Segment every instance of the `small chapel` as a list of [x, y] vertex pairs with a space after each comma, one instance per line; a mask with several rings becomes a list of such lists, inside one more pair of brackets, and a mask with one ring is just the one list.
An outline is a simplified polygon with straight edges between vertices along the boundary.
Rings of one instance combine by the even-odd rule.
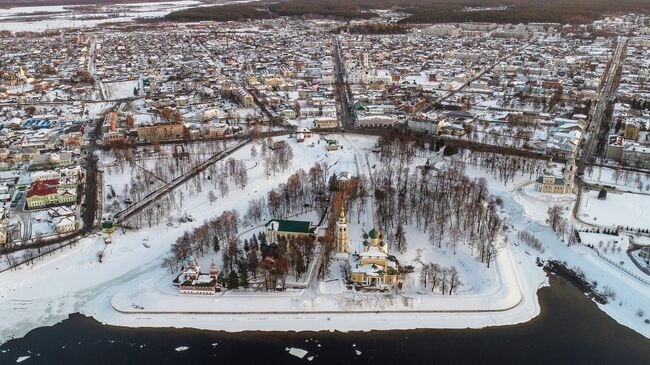
[[187, 262], [184, 266], [183, 270], [178, 279], [178, 285], [181, 294], [197, 294], [210, 295], [220, 291], [220, 285], [217, 279], [218, 277], [218, 272], [217, 267], [213, 259], [211, 263], [209, 273], [202, 273], [199, 261], [190, 256]]

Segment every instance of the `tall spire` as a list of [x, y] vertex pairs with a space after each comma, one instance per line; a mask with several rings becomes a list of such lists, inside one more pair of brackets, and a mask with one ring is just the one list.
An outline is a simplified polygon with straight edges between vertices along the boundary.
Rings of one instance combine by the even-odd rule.
[[336, 225], [335, 239], [336, 241], [337, 252], [342, 253], [347, 253], [349, 244], [349, 237], [348, 226], [346, 222], [345, 212], [342, 206], [338, 221]]
[[553, 175], [553, 162], [552, 157], [549, 157], [549, 159], [546, 166], [544, 170], [544, 174], [547, 175]]

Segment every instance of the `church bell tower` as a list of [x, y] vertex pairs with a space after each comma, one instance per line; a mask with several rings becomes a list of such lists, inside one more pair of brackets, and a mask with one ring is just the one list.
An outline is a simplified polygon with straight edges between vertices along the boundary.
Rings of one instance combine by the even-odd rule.
[[340, 215], [336, 225], [336, 236], [335, 234], [336, 242], [336, 249], [338, 253], [349, 253], [349, 232], [344, 210], [344, 208], [341, 208]]

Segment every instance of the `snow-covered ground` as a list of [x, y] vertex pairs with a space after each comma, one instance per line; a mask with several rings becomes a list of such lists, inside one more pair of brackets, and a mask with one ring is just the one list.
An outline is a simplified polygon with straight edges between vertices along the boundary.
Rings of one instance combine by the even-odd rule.
[[587, 168], [586, 174], [583, 177], [584, 181], [591, 184], [604, 185], [613, 186], [620, 190], [650, 194], [650, 174], [642, 173], [632, 171], [622, 170], [617, 171], [613, 168], [599, 167]]
[[609, 191], [605, 200], [598, 200], [598, 190], [589, 190], [582, 193], [578, 215], [584, 222], [605, 227], [629, 226], [635, 229], [640, 228], [645, 229], [650, 227], [650, 200], [650, 196], [644, 194]]
[[[544, 253], [537, 252], [523, 244], [519, 245], [532, 255], [536, 255], [544, 259], [552, 259], [566, 263], [568, 267], [580, 269], [589, 281], [597, 283], [597, 289], [603, 291], [606, 287], [615, 291], [615, 297], [607, 304], [598, 304], [599, 307], [618, 322], [650, 338], [650, 326], [643, 322], [648, 316], [650, 297], [650, 286], [640, 281], [598, 256], [593, 249], [577, 244], [569, 246], [564, 242], [546, 225], [545, 220], [540, 221], [549, 207], [558, 203], [555, 199], [551, 199], [546, 205], [542, 204], [533, 210], [526, 208], [540, 203], [537, 199], [529, 198], [525, 194], [517, 193], [517, 181], [509, 186], [498, 185], [504, 193], [497, 193], [503, 200], [507, 213], [509, 225], [519, 230], [526, 230], [535, 234], [543, 243]], [[618, 205], [615, 211], [608, 207], [601, 214], [615, 217], [625, 209]], [[633, 269], [629, 259], [623, 265], [629, 269]], [[639, 309], [643, 310], [645, 317], [636, 315]], [[567, 206], [566, 216], [570, 217], [571, 206]], [[511, 242], [518, 241], [514, 232], [511, 236]], [[490, 185], [492, 193], [497, 191]], [[637, 194], [628, 194], [637, 197], [641, 196]], [[582, 224], [574, 222], [579, 228]], [[594, 195], [593, 200], [598, 200]], [[474, 174], [469, 170], [470, 175]]]
[[536, 191], [534, 182], [526, 181], [517, 185], [517, 186], [513, 195], [514, 199], [519, 203], [527, 216], [533, 218], [536, 222], [545, 223], [548, 216], [547, 209], [552, 205], [560, 205], [566, 212], [565, 216], [568, 216], [568, 211], [575, 201], [575, 194], [561, 194], [543, 193]]
[[[92, 28], [105, 23], [129, 22], [141, 18], [156, 18], [164, 16], [171, 12], [192, 7], [221, 5], [227, 1], [216, 3], [205, 3], [194, 0], [187, 0], [175, 1], [167, 1], [129, 4], [126, 0], [123, 4], [114, 4], [99, 6], [96, 12], [83, 12], [75, 11], [75, 6], [60, 5], [56, 6], [22, 7], [15, 7], [7, 9], [0, 9], [0, 30], [7, 30], [15, 32], [24, 31], [38, 32], [63, 28]], [[229, 1], [226, 3], [243, 3], [252, 2], [257, 0], [244, 0], [240, 1]]]
[[[145, 182], [146, 191], [141, 191], [142, 195], [157, 189], [188, 171], [194, 166], [208, 159], [218, 152], [234, 144], [234, 140], [226, 140], [222, 141], [204, 141], [182, 146], [187, 153], [187, 157], [176, 160], [173, 156], [175, 145], [161, 145], [159, 152], [154, 152], [151, 147], [134, 147], [130, 161], [120, 152], [121, 157], [119, 160], [114, 152], [102, 150], [96, 152], [100, 161], [99, 167], [102, 172], [103, 192], [103, 204], [104, 212], [111, 211], [115, 212], [127, 207], [124, 201], [127, 197], [134, 202], [138, 199], [133, 194], [133, 186], [141, 182]], [[115, 192], [115, 197], [110, 196], [112, 192]]]
[[[412, 290], [399, 294], [352, 293], [339, 283], [341, 271], [336, 264], [328, 280], [304, 289], [293, 289], [278, 293], [260, 293], [240, 291], [226, 291], [214, 296], [181, 296], [171, 284], [173, 275], [159, 265], [170, 246], [183, 232], [228, 209], [238, 209], [242, 215], [248, 201], [264, 196], [286, 180], [298, 168], [308, 169], [316, 162], [327, 162], [330, 167], [328, 173], [345, 171], [367, 175], [373, 163], [370, 151], [376, 142], [375, 137], [348, 135], [327, 137], [337, 139], [343, 148], [336, 151], [325, 151], [324, 142], [315, 136], [300, 144], [290, 139], [294, 157], [291, 169], [266, 177], [261, 156], [251, 157], [249, 145], [240, 149], [231, 156], [246, 161], [250, 183], [243, 189], [232, 186], [229, 193], [212, 204], [207, 198], [209, 187], [196, 192], [190, 181], [179, 188], [187, 193], [182, 207], [194, 216], [195, 222], [168, 226], [163, 223], [155, 227], [114, 233], [112, 245], [106, 246], [98, 236], [84, 237], [75, 248], [65, 250], [27, 267], [0, 275], [0, 343], [14, 336], [22, 336], [30, 329], [60, 321], [73, 311], [93, 316], [104, 323], [128, 326], [157, 326], [190, 327], [233, 331], [250, 330], [349, 330], [482, 327], [526, 322], [540, 312], [536, 291], [548, 282], [544, 273], [535, 263], [536, 257], [566, 261], [569, 267], [579, 267], [590, 280], [597, 280], [599, 289], [606, 285], [616, 290], [617, 300], [600, 307], [618, 321], [650, 338], [650, 330], [634, 312], [650, 303], [650, 291], [646, 286], [595, 255], [582, 245], [567, 246], [544, 223], [544, 215], [549, 206], [559, 203], [553, 199], [546, 200], [526, 189], [529, 176], [520, 176], [505, 184], [476, 166], [466, 166], [466, 173], [471, 177], [485, 177], [490, 191], [503, 201], [500, 211], [509, 227], [509, 244], [500, 246], [492, 269], [486, 269], [461, 250], [454, 256], [444, 244], [442, 249], [432, 248], [425, 235], [408, 229], [409, 250], [404, 255], [396, 254], [402, 263], [413, 263], [418, 255], [424, 259], [458, 267], [464, 284], [455, 295], [440, 295]], [[543, 254], [517, 242], [516, 230], [529, 230], [542, 241], [545, 249]], [[350, 218], [351, 238], [355, 239], [372, 224], [372, 217], [366, 214]], [[570, 206], [573, 200], [566, 196], [556, 198]], [[97, 252], [104, 250], [103, 264], [98, 263]], [[413, 273], [407, 280], [407, 287], [418, 279]], [[150, 247], [141, 244], [146, 237]], [[438, 158], [438, 167], [446, 164]]]
[[[609, 260], [611, 265], [618, 265], [631, 273], [643, 278], [645, 275], [634, 263], [626, 251], [631, 248], [631, 237], [627, 234], [612, 235], [608, 234], [591, 232], [580, 232], [581, 244], [592, 248], [585, 251], [597, 257], [602, 256]], [[640, 258], [638, 262], [644, 262]], [[650, 283], [650, 276], [647, 281]]]
[[74, 6], [69, 6], [15, 7], [7, 9], [0, 9], [0, 30], [19, 31], [31, 31], [35, 32], [61, 28], [91, 28], [106, 22], [122, 22], [131, 21], [138, 18], [144, 18], [161, 17], [173, 11], [199, 5], [201, 1], [187, 0], [181, 1], [172, 1], [153, 3], [123, 4], [108, 5], [98, 8], [96, 13], [74, 12]]
[[[113, 100], [129, 98], [137, 96], [140, 89], [140, 80], [129, 80], [127, 81], [106, 82], [101, 84], [104, 88], [105, 98], [109, 100]], [[137, 91], [134, 94], [134, 89]]]

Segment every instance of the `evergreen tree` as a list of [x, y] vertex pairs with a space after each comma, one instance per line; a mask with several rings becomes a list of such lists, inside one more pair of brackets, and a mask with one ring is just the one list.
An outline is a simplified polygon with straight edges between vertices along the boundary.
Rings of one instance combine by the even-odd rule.
[[239, 279], [239, 285], [245, 288], [248, 288], [249, 284], [248, 278], [248, 274], [246, 268], [242, 266], [241, 268], [240, 266]]
[[217, 236], [214, 236], [213, 239], [213, 250], [215, 253], [216, 254], [220, 251], [220, 247], [219, 240]]
[[265, 245], [267, 242], [266, 237], [261, 231], [258, 236], [258, 237], [260, 244], [261, 245]]
[[239, 278], [236, 272], [234, 270], [230, 272], [228, 280], [228, 288], [231, 289], [235, 289], [239, 288]]

